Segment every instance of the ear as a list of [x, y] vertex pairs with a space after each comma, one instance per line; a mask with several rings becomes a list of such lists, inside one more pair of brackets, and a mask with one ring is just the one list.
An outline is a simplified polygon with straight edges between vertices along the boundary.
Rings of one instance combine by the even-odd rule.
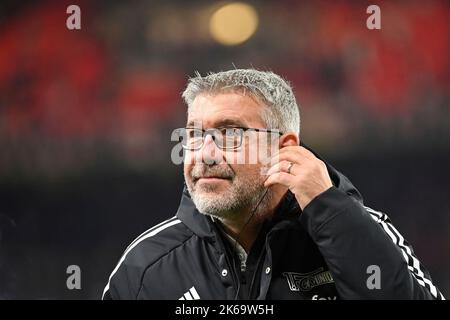
[[287, 132], [280, 137], [279, 142], [279, 147], [280, 149], [284, 147], [291, 146], [296, 146], [300, 145], [300, 140], [299, 135], [293, 132]]

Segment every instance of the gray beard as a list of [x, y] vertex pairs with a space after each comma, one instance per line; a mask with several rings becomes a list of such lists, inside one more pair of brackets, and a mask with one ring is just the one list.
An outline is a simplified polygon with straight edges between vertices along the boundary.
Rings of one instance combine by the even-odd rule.
[[266, 189], [261, 182], [244, 183], [241, 181], [236, 181], [236, 176], [230, 186], [225, 192], [219, 193], [215, 192], [214, 187], [203, 185], [199, 191], [197, 186], [191, 186], [187, 184], [188, 190], [195, 205], [200, 213], [220, 219], [231, 219], [235, 220], [242, 210], [249, 209], [253, 211], [260, 200], [261, 202], [255, 212], [255, 216], [262, 216], [268, 209], [272, 194], [269, 189], [262, 202], [261, 199]]

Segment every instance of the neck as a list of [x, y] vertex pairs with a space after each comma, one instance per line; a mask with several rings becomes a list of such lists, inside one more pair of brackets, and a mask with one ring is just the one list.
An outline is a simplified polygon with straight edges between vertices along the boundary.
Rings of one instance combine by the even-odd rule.
[[265, 196], [269, 196], [268, 202], [259, 204], [262, 210], [258, 210], [252, 215], [254, 207], [245, 209], [235, 213], [225, 218], [221, 218], [220, 220], [226, 232], [236, 240], [245, 250], [248, 253], [256, 239], [263, 223], [266, 218], [273, 215], [276, 209], [287, 191], [287, 188], [279, 186], [274, 186], [268, 191], [272, 194]]
[[263, 222], [261, 219], [252, 219], [256, 217], [254, 216], [247, 224], [240, 222], [233, 221], [228, 219], [222, 219], [220, 220], [226, 233], [230, 235], [233, 239], [237, 240], [240, 245], [244, 248], [247, 253], [249, 252], [254, 242], [255, 241], [260, 230]]

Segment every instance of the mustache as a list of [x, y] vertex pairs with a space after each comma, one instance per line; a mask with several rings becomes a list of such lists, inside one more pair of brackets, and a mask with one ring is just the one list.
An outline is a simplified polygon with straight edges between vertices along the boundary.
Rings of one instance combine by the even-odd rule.
[[234, 178], [235, 175], [232, 169], [227, 166], [222, 165], [218, 165], [210, 166], [203, 164], [196, 164], [192, 169], [190, 174], [193, 180], [193, 181], [197, 181], [198, 179], [206, 177], [216, 177], [226, 179], [230, 179]]

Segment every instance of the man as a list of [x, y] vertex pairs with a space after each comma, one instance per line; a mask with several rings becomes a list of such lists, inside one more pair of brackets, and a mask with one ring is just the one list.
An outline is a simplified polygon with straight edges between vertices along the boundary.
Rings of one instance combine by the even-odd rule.
[[[402, 235], [394, 228], [385, 214], [364, 206], [361, 195], [348, 179], [300, 143], [300, 116], [294, 95], [288, 83], [273, 73], [248, 69], [213, 73], [203, 77], [199, 74], [190, 79], [183, 96], [188, 108], [187, 127], [178, 130], [184, 152], [184, 175], [186, 186], [176, 215], [143, 233], [127, 248], [110, 277], [103, 294], [104, 299], [327, 299], [444, 299]], [[255, 152], [269, 155], [250, 161]]]

